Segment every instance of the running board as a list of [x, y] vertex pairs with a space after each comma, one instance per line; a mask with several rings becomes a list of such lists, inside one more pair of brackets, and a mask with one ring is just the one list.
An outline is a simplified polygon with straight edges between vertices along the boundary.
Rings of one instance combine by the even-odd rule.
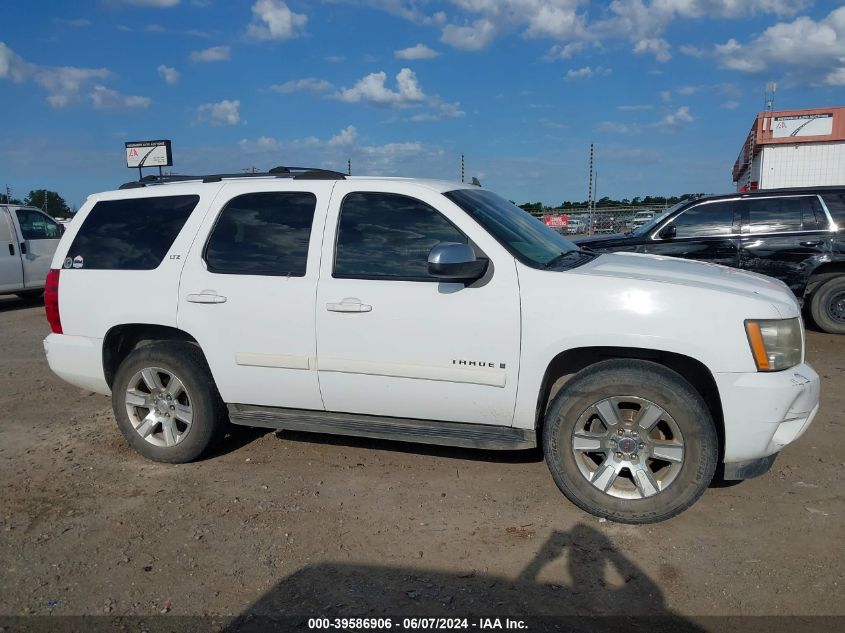
[[374, 438], [416, 443], [455, 446], [493, 450], [516, 450], [536, 447], [536, 436], [533, 430], [488, 425], [425, 420], [282, 408], [237, 404], [228, 404], [230, 421], [237, 425], [328, 434]]

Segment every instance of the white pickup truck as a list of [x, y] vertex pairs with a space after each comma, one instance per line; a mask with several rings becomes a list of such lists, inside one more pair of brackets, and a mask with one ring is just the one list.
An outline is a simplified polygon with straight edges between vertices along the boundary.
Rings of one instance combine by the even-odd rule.
[[354, 177], [322, 170], [278, 168], [266, 174], [154, 178], [90, 197], [60, 242], [48, 279], [45, 303], [52, 332], [44, 342], [51, 369], [70, 383], [111, 396], [118, 426], [130, 444], [148, 459], [181, 463], [195, 459], [233, 424], [490, 449], [542, 448], [554, 480], [566, 496], [584, 510], [617, 521], [639, 523], [663, 520], [689, 507], [715, 478], [742, 479], [766, 473], [778, 452], [804, 432], [819, 409], [819, 377], [804, 360], [804, 330], [796, 298], [781, 281], [711, 264], [636, 254], [596, 254], [578, 247], [502, 198], [478, 186], [428, 180]]
[[65, 229], [51, 217], [37, 208], [15, 205], [0, 205], [0, 294], [17, 294], [23, 298], [37, 298], [43, 294], [46, 277], [60, 238]]

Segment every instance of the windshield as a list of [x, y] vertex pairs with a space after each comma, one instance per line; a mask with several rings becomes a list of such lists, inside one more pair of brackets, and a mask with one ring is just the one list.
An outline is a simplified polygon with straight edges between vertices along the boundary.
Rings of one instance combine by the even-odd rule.
[[563, 254], [580, 252], [578, 247], [542, 222], [503, 198], [489, 191], [478, 189], [461, 189], [444, 193], [447, 198], [459, 206], [481, 225], [521, 262], [533, 267], [545, 267]]
[[684, 200], [663, 211], [656, 213], [652, 219], [641, 226], [631, 231], [631, 234], [635, 236], [642, 236], [647, 234], [668, 215], [678, 209], [683, 205], [687, 204], [688, 200]]

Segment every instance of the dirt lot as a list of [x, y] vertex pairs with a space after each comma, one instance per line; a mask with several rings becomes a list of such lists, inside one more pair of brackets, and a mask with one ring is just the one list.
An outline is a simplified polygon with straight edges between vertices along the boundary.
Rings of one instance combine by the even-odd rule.
[[786, 449], [767, 476], [731, 487], [711, 488], [691, 510], [661, 525], [638, 527], [601, 522], [577, 509], [558, 492], [537, 452], [499, 454], [300, 434], [243, 430], [235, 433], [220, 451], [199, 463], [177, 466], [154, 464], [129, 450], [115, 426], [108, 399], [67, 385], [49, 372], [40, 343], [49, 330], [42, 309], [0, 297], [0, 615], [214, 615], [279, 614], [364, 616], [382, 614], [676, 614], [680, 615], [845, 614], [845, 490], [842, 485], [845, 468], [845, 338], [810, 332], [808, 358], [823, 377], [823, 401], [819, 416], [804, 437]]

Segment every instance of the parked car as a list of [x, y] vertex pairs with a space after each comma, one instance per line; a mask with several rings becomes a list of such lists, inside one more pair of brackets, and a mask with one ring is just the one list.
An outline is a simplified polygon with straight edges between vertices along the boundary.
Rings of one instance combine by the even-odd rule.
[[634, 214], [630, 221], [630, 228], [634, 230], [650, 222], [655, 216], [655, 212], [651, 211], [639, 211]]
[[196, 459], [225, 432], [227, 423], [489, 449], [518, 449], [541, 446], [557, 486], [576, 505], [596, 515], [631, 523], [660, 521], [689, 507], [709, 485], [718, 466], [724, 479], [744, 479], [767, 472], [779, 451], [806, 431], [819, 406], [819, 377], [804, 360], [803, 326], [795, 296], [778, 280], [695, 262], [624, 253], [599, 255], [579, 248], [500, 196], [476, 186], [430, 180], [347, 177], [337, 172], [278, 168], [269, 174], [156, 178], [90, 197], [63, 237], [49, 274], [45, 302], [51, 330], [44, 345], [51, 370], [73, 384], [111, 397], [118, 426], [132, 447], [151, 460], [178, 463]]
[[0, 294], [14, 294], [27, 299], [40, 297], [44, 291], [45, 281], [55, 251], [64, 228], [47, 214], [36, 208], [16, 205], [0, 205]]
[[845, 334], [845, 201], [845, 187], [782, 189], [704, 197], [682, 203], [628, 234], [576, 240], [579, 244], [599, 252], [626, 251], [687, 258], [715, 263], [760, 273], [782, 280], [806, 306], [815, 324], [826, 332]]
[[583, 234], [587, 232], [587, 224], [585, 220], [581, 218], [573, 218], [571, 216], [568, 222], [561, 232], [572, 235], [577, 234]]

